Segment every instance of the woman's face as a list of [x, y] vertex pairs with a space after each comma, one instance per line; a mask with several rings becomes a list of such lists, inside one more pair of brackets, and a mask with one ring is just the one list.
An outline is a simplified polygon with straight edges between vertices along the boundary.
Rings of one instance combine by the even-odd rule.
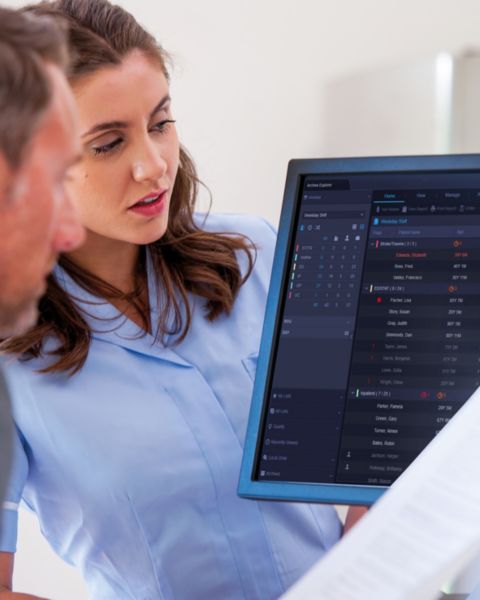
[[105, 67], [81, 79], [73, 86], [78, 108], [84, 156], [80, 164], [72, 170], [69, 191], [78, 209], [82, 223], [87, 228], [87, 240], [112, 240], [137, 244], [148, 244], [160, 238], [166, 232], [171, 195], [179, 163], [179, 144], [175, 126], [172, 121], [168, 82], [160, 67], [139, 51], [133, 51], [117, 66]]

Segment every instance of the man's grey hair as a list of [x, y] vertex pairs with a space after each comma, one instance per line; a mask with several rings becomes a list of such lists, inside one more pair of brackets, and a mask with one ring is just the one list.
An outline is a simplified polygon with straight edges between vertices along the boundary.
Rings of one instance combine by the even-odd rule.
[[0, 151], [13, 169], [19, 166], [29, 142], [42, 115], [49, 105], [51, 98], [51, 83], [45, 68], [46, 63], [54, 64], [66, 70], [68, 53], [64, 34], [59, 23], [45, 16], [38, 16], [15, 10], [0, 7]]

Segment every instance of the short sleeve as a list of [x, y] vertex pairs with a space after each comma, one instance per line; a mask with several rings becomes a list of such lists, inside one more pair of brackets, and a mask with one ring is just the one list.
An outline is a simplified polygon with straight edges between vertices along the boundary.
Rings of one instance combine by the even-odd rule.
[[[16, 552], [18, 517], [18, 508], [26, 482], [28, 471], [28, 461], [22, 441], [22, 436], [16, 427], [13, 433], [12, 465], [11, 463], [9, 480], [4, 498], [0, 498], [0, 551], [9, 552]], [[23, 386], [24, 381], [14, 381], [11, 376], [12, 374], [12, 368], [9, 366], [3, 369], [12, 401], [12, 405], [14, 405], [16, 395], [25, 393]]]
[[13, 441], [13, 459], [9, 482], [5, 496], [1, 506], [0, 551], [7, 552], [16, 552], [18, 517], [18, 508], [26, 481], [28, 472], [28, 461], [17, 430], [15, 430]]

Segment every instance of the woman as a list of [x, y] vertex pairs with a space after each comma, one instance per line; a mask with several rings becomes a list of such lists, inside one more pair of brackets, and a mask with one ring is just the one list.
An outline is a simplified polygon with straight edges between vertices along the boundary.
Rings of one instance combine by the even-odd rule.
[[68, 187], [88, 233], [85, 245], [62, 258], [41, 304], [39, 323], [29, 335], [5, 341], [3, 351], [23, 356], [12, 368], [11, 385], [16, 390], [17, 462], [5, 512], [5, 531], [0, 544], [4, 590], [8, 588], [16, 541], [16, 507], [21, 497], [38, 515], [44, 534], [58, 554], [83, 570], [92, 599], [105, 600], [174, 598], [181, 599], [275, 599], [337, 540], [342, 529], [332, 507], [253, 502], [237, 498], [236, 488], [274, 243], [273, 230], [258, 218], [193, 215], [197, 180], [193, 164], [178, 142], [171, 108], [165, 53], [128, 13], [104, 0], [63, 0], [40, 4], [30, 10], [66, 18], [73, 52], [71, 82], [78, 104], [84, 159], [74, 170]]

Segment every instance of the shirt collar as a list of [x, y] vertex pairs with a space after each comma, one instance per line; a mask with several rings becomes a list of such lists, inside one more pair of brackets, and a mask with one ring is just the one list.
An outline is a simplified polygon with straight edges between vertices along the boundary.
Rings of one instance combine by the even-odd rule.
[[[57, 265], [54, 271], [54, 276], [58, 284], [70, 297], [79, 310], [91, 329], [93, 338], [117, 345], [138, 353], [153, 357], [182, 366], [190, 367], [191, 365], [170, 348], [155, 339], [153, 335], [146, 333], [132, 321], [124, 316], [118, 309], [109, 302], [93, 294], [78, 284], [73, 279], [61, 266]], [[151, 256], [147, 250], [147, 273], [148, 289], [152, 323], [157, 323], [160, 308], [160, 300], [157, 289]]]

